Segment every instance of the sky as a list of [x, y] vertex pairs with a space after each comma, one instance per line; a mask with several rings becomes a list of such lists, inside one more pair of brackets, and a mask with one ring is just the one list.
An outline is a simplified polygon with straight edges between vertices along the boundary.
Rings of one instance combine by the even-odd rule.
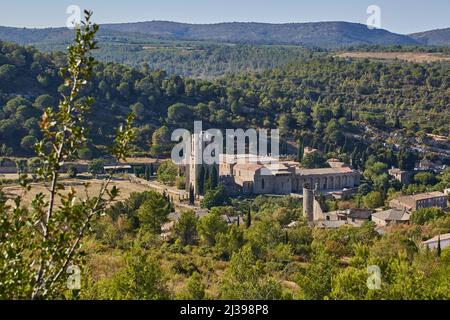
[[83, 9], [89, 9], [94, 11], [94, 20], [98, 23], [110, 23], [161, 20], [194, 23], [241, 22], [257, 22], [280, 23], [330, 21], [343, 21], [364, 23], [368, 20], [367, 8], [371, 5], [377, 5], [381, 11], [381, 28], [394, 32], [405, 34], [433, 29], [450, 27], [450, 0], [297, 0], [125, 0], [40, 0], [36, 1], [24, 0], [0, 0], [0, 26], [29, 27], [57, 27], [64, 26], [69, 16], [66, 12], [68, 6], [77, 5]]

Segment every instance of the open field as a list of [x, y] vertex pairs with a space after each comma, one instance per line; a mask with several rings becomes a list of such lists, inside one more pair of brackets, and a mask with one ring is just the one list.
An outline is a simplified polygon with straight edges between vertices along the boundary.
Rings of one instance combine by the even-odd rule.
[[19, 175], [16, 173], [7, 173], [3, 174], [0, 174], [0, 181], [3, 180], [7, 181], [8, 180], [17, 180], [19, 179]]
[[427, 63], [439, 61], [450, 61], [450, 56], [436, 53], [409, 52], [408, 52], [344, 52], [337, 54], [338, 57], [345, 58], [359, 58], [363, 59], [367, 58], [369, 59], [392, 60], [401, 60], [410, 62], [421, 63]]
[[[96, 196], [100, 191], [102, 184], [102, 180], [94, 179], [90, 180], [68, 179], [63, 182], [64, 186], [66, 186], [66, 190], [62, 191], [61, 194], [66, 194], [70, 191], [70, 187], [74, 188], [80, 198], [86, 198], [86, 192], [85, 183], [90, 183], [87, 191], [90, 197]], [[128, 198], [131, 193], [149, 191], [148, 187], [125, 180], [116, 180], [110, 183], [110, 188], [115, 186], [121, 190], [117, 201], [122, 201]], [[31, 191], [25, 194], [23, 198], [23, 203], [25, 206], [29, 205], [36, 194], [43, 193], [47, 195], [48, 191], [45, 185], [41, 183], [32, 184]], [[13, 197], [21, 194], [22, 190], [18, 185], [6, 186], [3, 190], [8, 198], [13, 198]], [[58, 199], [57, 202], [59, 204]]]

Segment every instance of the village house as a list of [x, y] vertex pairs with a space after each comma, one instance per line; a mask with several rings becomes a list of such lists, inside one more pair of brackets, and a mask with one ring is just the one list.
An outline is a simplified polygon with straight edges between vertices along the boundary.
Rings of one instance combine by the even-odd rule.
[[404, 224], [409, 223], [411, 216], [411, 214], [404, 210], [393, 209], [389, 209], [389, 210], [380, 211], [373, 214], [372, 215], [372, 221], [376, 223], [378, 227], [383, 227], [398, 224]]
[[412, 212], [420, 209], [427, 208], [434, 208], [447, 209], [447, 197], [443, 192], [435, 192], [423, 193], [419, 194], [403, 196], [398, 197], [390, 201], [390, 207], [400, 210], [406, 210]]
[[396, 168], [393, 168], [389, 170], [389, 175], [398, 181], [403, 184], [407, 184], [410, 183], [410, 179], [411, 175], [410, 172]]
[[446, 233], [448, 234], [443, 234], [423, 242], [422, 244], [426, 246], [430, 249], [437, 249], [440, 243], [441, 250], [442, 249], [446, 249], [444, 248], [450, 247], [450, 233]]

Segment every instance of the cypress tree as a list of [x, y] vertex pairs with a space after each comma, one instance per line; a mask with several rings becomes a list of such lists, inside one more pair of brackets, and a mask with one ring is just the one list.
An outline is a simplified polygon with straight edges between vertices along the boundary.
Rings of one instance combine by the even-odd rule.
[[205, 174], [205, 170], [203, 166], [201, 166], [200, 169], [199, 174], [197, 178], [197, 188], [198, 186], [197, 194], [199, 195], [203, 195], [204, 193], [204, 184]]
[[195, 203], [195, 198], [194, 189], [192, 185], [193, 184], [190, 184], [189, 193], [189, 201], [190, 205], [194, 205]]
[[203, 192], [206, 193], [206, 191], [211, 190], [211, 170], [205, 168], [204, 175]]
[[437, 253], [438, 257], [442, 256], [441, 255], [441, 250], [442, 252], [441, 245], [440, 234], [438, 237]]
[[247, 215], [246, 227], [247, 229], [251, 227], [252, 224], [251, 209], [249, 209]]
[[154, 167], [152, 162], [149, 167], [149, 168], [150, 173], [149, 171], [151, 177], [152, 176], [154, 175]]
[[348, 150], [348, 140], [346, 135], [344, 143], [342, 147], [342, 153], [346, 153]]
[[218, 173], [216, 165], [213, 165], [213, 167], [211, 171], [210, 169], [210, 174], [211, 188], [213, 189], [217, 188], [218, 184]]
[[150, 171], [149, 166], [146, 166], [145, 169], [145, 178], [148, 182], [150, 179], [150, 174], [149, 169]]
[[304, 152], [304, 147], [302, 139], [300, 138], [298, 141], [298, 148], [297, 157], [297, 161], [300, 162], [303, 160]]

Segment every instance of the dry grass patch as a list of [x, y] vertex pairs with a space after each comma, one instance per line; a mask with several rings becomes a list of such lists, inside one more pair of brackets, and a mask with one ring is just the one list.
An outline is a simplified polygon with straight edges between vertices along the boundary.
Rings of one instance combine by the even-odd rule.
[[408, 52], [343, 52], [338, 54], [337, 53], [337, 57], [346, 58], [358, 58], [363, 59], [367, 58], [369, 59], [392, 60], [400, 60], [417, 63], [429, 63], [439, 61], [450, 61], [450, 56], [437, 53]]
[[[62, 181], [62, 184], [67, 188], [59, 193], [65, 195], [69, 192], [71, 186], [75, 191], [80, 199], [85, 199], [87, 194], [91, 197], [98, 195], [102, 186], [102, 180], [95, 179], [89, 180], [70, 179]], [[143, 185], [134, 183], [127, 180], [115, 180], [109, 185], [111, 187], [115, 186], [121, 190], [116, 201], [122, 201], [128, 199], [131, 193], [135, 192], [139, 193], [150, 190], [149, 188]], [[23, 195], [23, 205], [28, 206], [37, 194], [42, 193], [45, 195], [48, 194], [48, 188], [42, 183], [31, 184], [31, 190]], [[11, 199], [18, 195], [22, 195], [22, 188], [18, 185], [6, 186], [3, 191], [5, 192], [7, 197]], [[60, 204], [59, 198], [56, 204]], [[86, 188], [86, 184], [90, 185]]]

